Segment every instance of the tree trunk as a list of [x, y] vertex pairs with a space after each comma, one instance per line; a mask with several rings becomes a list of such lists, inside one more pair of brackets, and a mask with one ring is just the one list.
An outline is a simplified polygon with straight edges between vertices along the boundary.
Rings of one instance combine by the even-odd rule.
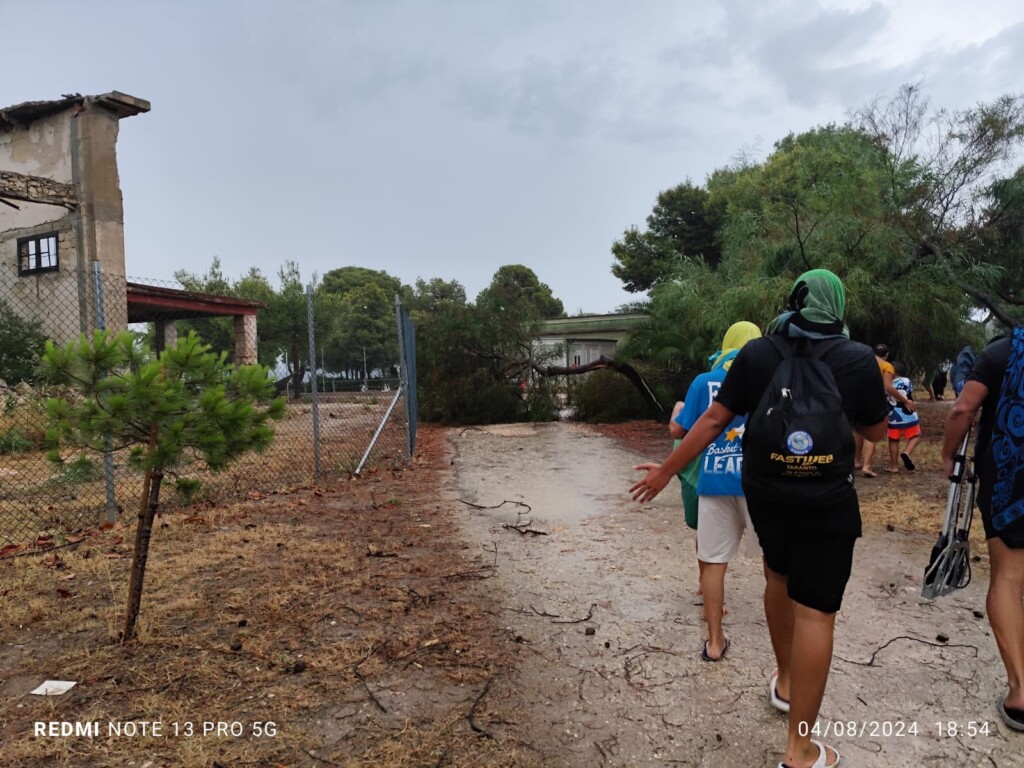
[[305, 366], [302, 361], [301, 354], [297, 345], [293, 343], [292, 354], [292, 399], [297, 400], [301, 398], [302, 392], [303, 377], [305, 372]]
[[[163, 474], [162, 469], [156, 468], [147, 470], [139, 506], [128, 596], [128, 603], [124, 627], [120, 639], [122, 643], [130, 642], [136, 635], [136, 625], [140, 609], [145, 572], [148, 558], [148, 552], [154, 518], [159, 502], [159, 497]], [[150, 437], [150, 449], [155, 448], [157, 436], [154, 428]]]

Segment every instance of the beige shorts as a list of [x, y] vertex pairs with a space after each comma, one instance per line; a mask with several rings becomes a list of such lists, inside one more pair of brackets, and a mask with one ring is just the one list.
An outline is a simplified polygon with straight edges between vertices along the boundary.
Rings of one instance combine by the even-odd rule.
[[698, 505], [697, 554], [699, 560], [709, 563], [729, 563], [738, 551], [746, 529], [746, 544], [744, 554], [748, 557], [760, 557], [762, 553], [748, 513], [746, 499], [742, 496], [700, 496]]

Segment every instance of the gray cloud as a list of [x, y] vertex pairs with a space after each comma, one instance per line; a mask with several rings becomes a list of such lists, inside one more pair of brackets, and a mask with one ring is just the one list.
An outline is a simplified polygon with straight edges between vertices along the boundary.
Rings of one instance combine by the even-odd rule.
[[[176, 266], [202, 273], [216, 253], [231, 276], [254, 265], [273, 275], [286, 258], [299, 258], [305, 276], [353, 263], [387, 270], [409, 283], [418, 276], [461, 280], [474, 296], [503, 263], [524, 263], [572, 310], [605, 311], [630, 299], [610, 273], [612, 241], [631, 225], [642, 225], [660, 191], [728, 164], [740, 153], [762, 158], [779, 137], [835, 120], [874, 97], [889, 98], [903, 82], [920, 82], [937, 106], [961, 107], [1019, 87], [1024, 55], [1024, 10], [1008, 0], [992, 0], [962, 19], [966, 44], [944, 23], [954, 0], [932, 0], [934, 12], [911, 17], [896, 0], [841, 11], [834, 0], [718, 0], [703, 4], [650, 0], [290, 0], [142, 3], [127, 0], [0, 2], [0, 22], [5, 30], [46, 29], [47, 55], [41, 57], [33, 34], [9, 34], [3, 48], [11, 61], [33, 61], [4, 82], [7, 103], [116, 88], [152, 100], [153, 112], [124, 122], [119, 147], [130, 271], [139, 277], [166, 278]], [[81, 40], [115, 40], [117, 46], [91, 46], [83, 56]], [[893, 56], [885, 47], [905, 44], [914, 56]]]

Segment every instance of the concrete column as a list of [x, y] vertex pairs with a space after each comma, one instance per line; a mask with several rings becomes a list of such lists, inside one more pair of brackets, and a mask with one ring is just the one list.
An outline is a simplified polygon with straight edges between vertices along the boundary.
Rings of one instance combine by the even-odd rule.
[[165, 348], [176, 346], [177, 340], [176, 321], [171, 321], [159, 320], [155, 322], [155, 336], [156, 352], [160, 354]]
[[[105, 282], [104, 313], [107, 329], [121, 330], [127, 327], [127, 303], [124, 282], [126, 273], [123, 237], [123, 207], [116, 158], [116, 145], [119, 129], [119, 119], [117, 115], [93, 102], [71, 119], [71, 152], [74, 187], [80, 203], [77, 222], [79, 241], [77, 270], [82, 274], [88, 275], [88, 265], [93, 261], [99, 261]], [[86, 309], [87, 320], [93, 310]], [[91, 327], [86, 320], [84, 330]]]
[[255, 314], [234, 315], [235, 362], [240, 365], [257, 363], [257, 318]]

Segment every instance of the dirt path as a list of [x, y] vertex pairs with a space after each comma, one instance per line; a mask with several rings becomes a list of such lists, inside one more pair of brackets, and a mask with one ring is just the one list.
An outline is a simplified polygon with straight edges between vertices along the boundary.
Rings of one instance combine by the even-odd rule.
[[[497, 559], [497, 575], [488, 582], [502, 622], [518, 653], [516, 676], [497, 680], [489, 693], [502, 710], [522, 714], [502, 727], [547, 766], [776, 766], [784, 743], [786, 720], [767, 704], [767, 682], [773, 663], [761, 606], [763, 579], [759, 561], [738, 560], [728, 570], [726, 630], [733, 643], [725, 662], [709, 665], [698, 658], [703, 632], [697, 600], [693, 533], [682, 524], [678, 488], [674, 483], [652, 504], [639, 506], [626, 495], [639, 456], [584, 425], [562, 424], [500, 426], [449, 432], [453, 469], [446, 491], [459, 509], [463, 535], [472, 547]], [[975, 563], [975, 581], [966, 589], [930, 603], [919, 598], [920, 575], [934, 535], [871, 527], [858, 545], [853, 575], [837, 627], [834, 663], [819, 726], [840, 720], [857, 734], [830, 732], [826, 740], [840, 748], [846, 766], [1024, 766], [1024, 739], [998, 722], [993, 700], [1003, 691], [1002, 668], [984, 611], [985, 559]], [[941, 494], [942, 488], [928, 489], [924, 496]]]

